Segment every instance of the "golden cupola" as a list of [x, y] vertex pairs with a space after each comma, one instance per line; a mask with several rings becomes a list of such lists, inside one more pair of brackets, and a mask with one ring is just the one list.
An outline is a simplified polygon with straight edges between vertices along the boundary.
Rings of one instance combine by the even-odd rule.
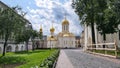
[[54, 29], [53, 24], [51, 28], [50, 27], [50, 32], [54, 33], [53, 32], [55, 31], [55, 27]]
[[66, 18], [66, 16], [64, 21], [63, 19], [62, 25], [69, 25], [69, 22]]
[[42, 32], [42, 24], [40, 27], [40, 32]]
[[54, 32], [54, 30], [56, 29], [52, 28], [51, 27], [50, 32]]

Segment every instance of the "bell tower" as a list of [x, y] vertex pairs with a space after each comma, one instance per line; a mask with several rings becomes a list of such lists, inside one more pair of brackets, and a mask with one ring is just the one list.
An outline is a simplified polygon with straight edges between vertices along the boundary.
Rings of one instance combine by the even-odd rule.
[[53, 22], [52, 24], [52, 27], [50, 28], [51, 36], [52, 38], [54, 36], [54, 32], [55, 30], [53, 26]]
[[69, 32], [69, 22], [66, 18], [66, 15], [65, 18], [62, 23], [62, 32]]

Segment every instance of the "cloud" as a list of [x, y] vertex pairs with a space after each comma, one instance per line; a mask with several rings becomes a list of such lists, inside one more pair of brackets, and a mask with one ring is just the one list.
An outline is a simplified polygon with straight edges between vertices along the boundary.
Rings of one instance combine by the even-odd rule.
[[75, 14], [74, 9], [72, 9], [71, 5], [72, 1], [70, 0], [61, 0], [63, 1], [59, 0], [35, 0], [35, 3], [38, 8], [34, 8], [36, 9], [28, 7], [26, 8], [30, 11], [29, 12], [26, 16], [27, 19], [31, 21], [29, 22], [32, 22], [33, 28], [37, 30], [38, 32], [40, 28], [41, 23], [42, 24], [44, 33], [45, 35], [49, 35], [50, 33], [49, 29], [50, 29], [52, 25], [52, 21], [54, 21], [53, 26], [54, 24], [55, 30], [55, 34], [59, 33], [60, 31], [61, 33], [62, 27], [61, 29], [62, 25], [61, 26], [62, 22], [64, 19], [65, 13], [66, 15], [66, 16], [70, 23], [70, 32], [72, 32], [77, 35], [79, 35], [82, 30], [81, 26], [79, 24], [78, 16]]

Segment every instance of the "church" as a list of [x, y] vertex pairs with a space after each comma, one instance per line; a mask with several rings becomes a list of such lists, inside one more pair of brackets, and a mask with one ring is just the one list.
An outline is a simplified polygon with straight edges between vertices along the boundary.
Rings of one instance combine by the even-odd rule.
[[76, 47], [75, 44], [75, 35], [69, 31], [69, 27], [70, 23], [69, 22], [66, 18], [66, 16], [64, 20], [63, 20], [61, 24], [62, 26], [62, 32], [60, 32], [56, 35], [54, 34], [55, 30], [55, 29], [52, 24], [52, 27], [50, 28], [50, 32], [52, 34], [47, 37], [47, 48], [75, 48]]

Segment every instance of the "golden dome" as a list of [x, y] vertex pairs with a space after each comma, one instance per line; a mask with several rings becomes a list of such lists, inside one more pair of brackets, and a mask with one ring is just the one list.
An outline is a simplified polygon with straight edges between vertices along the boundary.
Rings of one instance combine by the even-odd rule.
[[49, 41], [56, 41], [57, 40], [54, 36], [50, 36], [46, 39]]
[[66, 18], [62, 23], [62, 25], [64, 25], [68, 24], [69, 26], [69, 22]]
[[53, 22], [52, 24], [52, 27], [50, 28], [50, 32], [54, 32], [55, 30], [53, 26]]
[[56, 30], [52, 27], [50, 30], [50, 32], [54, 32]]
[[42, 25], [40, 28], [40, 32], [42, 32]]

